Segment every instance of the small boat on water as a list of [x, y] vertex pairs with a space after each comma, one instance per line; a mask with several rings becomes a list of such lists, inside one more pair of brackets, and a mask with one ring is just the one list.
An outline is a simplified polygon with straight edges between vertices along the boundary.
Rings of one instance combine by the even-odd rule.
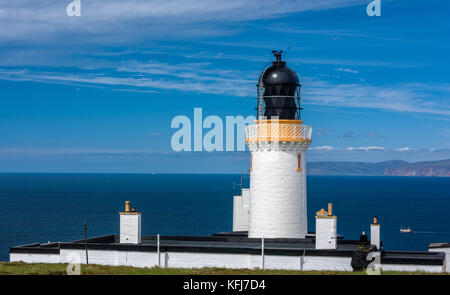
[[407, 228], [401, 227], [400, 228], [400, 233], [411, 233], [414, 231], [408, 226]]

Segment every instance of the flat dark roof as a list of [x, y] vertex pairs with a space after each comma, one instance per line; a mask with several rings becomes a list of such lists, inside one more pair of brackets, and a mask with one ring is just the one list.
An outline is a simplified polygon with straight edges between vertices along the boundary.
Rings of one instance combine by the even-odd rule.
[[430, 252], [422, 251], [424, 252], [414, 251], [383, 251], [381, 257], [381, 264], [398, 264], [409, 265], [413, 264], [418, 265], [443, 265], [445, 258], [445, 253], [439, 252]]
[[[261, 254], [261, 239], [251, 239], [241, 234], [231, 233], [222, 233], [211, 236], [160, 236], [160, 250], [163, 252], [198, 252], [221, 253], [236, 253]], [[337, 250], [319, 250], [315, 249], [315, 239], [306, 237], [305, 239], [265, 239], [265, 253], [269, 255], [292, 255], [341, 256], [346, 257], [350, 257], [356, 248], [358, 241], [346, 240], [338, 239]], [[142, 236], [142, 242], [139, 244], [120, 244], [120, 235], [108, 235], [88, 239], [88, 248], [94, 250], [142, 251], [155, 252], [157, 247], [157, 236]], [[47, 244], [33, 244], [11, 247], [9, 253], [59, 253], [59, 249], [85, 249], [85, 240], [77, 240], [69, 242], [62, 242]]]
[[430, 248], [450, 248], [450, 243], [432, 243], [427, 247]]

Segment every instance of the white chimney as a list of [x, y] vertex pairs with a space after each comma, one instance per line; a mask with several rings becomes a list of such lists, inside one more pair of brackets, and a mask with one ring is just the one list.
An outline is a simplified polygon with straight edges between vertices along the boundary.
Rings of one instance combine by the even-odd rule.
[[119, 212], [120, 216], [120, 243], [124, 243], [137, 244], [141, 243], [141, 212], [137, 212], [133, 207], [130, 211], [130, 201], [125, 201], [125, 212]]
[[380, 225], [378, 222], [377, 217], [375, 217], [373, 218], [373, 222], [370, 226], [370, 239], [371, 245], [373, 245], [377, 247], [377, 249], [380, 249]]
[[316, 213], [316, 249], [337, 249], [337, 216], [334, 216], [332, 210], [332, 205], [330, 202], [328, 205], [328, 212], [322, 209]]
[[249, 227], [250, 209], [249, 202], [250, 204], [250, 189], [242, 189], [241, 196], [234, 196], [233, 205], [233, 231], [248, 231]]

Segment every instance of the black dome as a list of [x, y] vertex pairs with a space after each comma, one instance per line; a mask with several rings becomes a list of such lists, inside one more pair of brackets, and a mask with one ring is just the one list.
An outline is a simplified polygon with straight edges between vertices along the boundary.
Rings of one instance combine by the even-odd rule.
[[282, 61], [281, 57], [282, 51], [273, 51], [274, 56], [276, 57], [276, 61], [272, 62], [272, 65], [263, 72], [261, 79], [264, 89], [263, 97], [265, 105], [264, 115], [269, 119], [273, 117], [281, 119], [289, 119], [287, 120], [295, 119], [297, 112], [299, 108], [296, 104], [295, 100], [300, 86], [298, 77], [295, 71], [286, 66], [286, 62]]
[[288, 67], [285, 62], [281, 61], [275, 61], [265, 72], [262, 78], [262, 82], [266, 85], [272, 85], [276, 84], [281, 85], [299, 85], [299, 80], [297, 75], [295, 71]]

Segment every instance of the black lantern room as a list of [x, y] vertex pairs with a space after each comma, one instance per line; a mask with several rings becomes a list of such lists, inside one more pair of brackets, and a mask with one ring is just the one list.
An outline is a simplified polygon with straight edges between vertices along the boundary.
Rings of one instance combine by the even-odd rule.
[[[296, 72], [287, 66], [285, 61], [282, 61], [282, 51], [272, 51], [276, 59], [261, 75], [258, 87], [259, 92], [258, 95], [258, 117], [263, 115], [268, 119], [277, 118], [281, 120], [286, 119], [292, 120], [296, 119], [300, 119], [300, 98], [299, 91], [301, 86]], [[264, 102], [264, 114], [262, 108], [262, 99]]]

